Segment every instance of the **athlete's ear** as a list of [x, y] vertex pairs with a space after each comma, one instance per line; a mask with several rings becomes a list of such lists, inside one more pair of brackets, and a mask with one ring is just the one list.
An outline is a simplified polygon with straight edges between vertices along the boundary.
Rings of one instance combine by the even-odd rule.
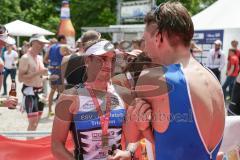
[[163, 44], [163, 33], [158, 31], [155, 35], [155, 38], [154, 36], [157, 46], [161, 45], [162, 42]]

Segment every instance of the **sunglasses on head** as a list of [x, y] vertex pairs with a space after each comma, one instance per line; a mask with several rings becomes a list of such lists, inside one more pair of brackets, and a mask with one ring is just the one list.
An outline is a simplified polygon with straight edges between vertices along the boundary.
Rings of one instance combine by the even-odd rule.
[[157, 22], [160, 21], [160, 17], [159, 13], [160, 9], [160, 5], [157, 7], [156, 8], [154, 11], [154, 15], [156, 19]]

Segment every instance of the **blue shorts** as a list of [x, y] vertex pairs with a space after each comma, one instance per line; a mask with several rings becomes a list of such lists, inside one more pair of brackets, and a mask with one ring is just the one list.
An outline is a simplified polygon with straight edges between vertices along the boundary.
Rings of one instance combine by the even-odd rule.
[[62, 85], [61, 71], [61, 69], [49, 69], [49, 70], [52, 76], [53, 75], [58, 75], [59, 77], [59, 79], [52, 81], [51, 80], [51, 85]]

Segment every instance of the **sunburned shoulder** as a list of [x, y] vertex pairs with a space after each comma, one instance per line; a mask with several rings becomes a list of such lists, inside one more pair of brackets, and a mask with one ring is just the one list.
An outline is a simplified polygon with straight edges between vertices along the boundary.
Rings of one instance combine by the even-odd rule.
[[20, 58], [23, 59], [28, 59], [29, 58], [29, 54], [25, 54]]
[[198, 86], [206, 87], [206, 89], [216, 92], [220, 93], [222, 92], [222, 88], [221, 85], [217, 79], [211, 71], [204, 67], [200, 64], [196, 63], [194, 63], [188, 67], [184, 69], [184, 72], [187, 77], [188, 81], [191, 85], [195, 85], [194, 84]]
[[29, 55], [28, 54], [24, 54], [20, 59], [20, 67], [22, 63], [22, 65], [26, 65], [30, 62], [28, 61], [31, 61]]

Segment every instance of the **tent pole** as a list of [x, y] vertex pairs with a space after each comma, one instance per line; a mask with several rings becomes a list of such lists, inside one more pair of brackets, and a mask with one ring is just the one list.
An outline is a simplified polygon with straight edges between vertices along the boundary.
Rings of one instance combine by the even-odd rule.
[[17, 48], [19, 48], [20, 38], [21, 37], [17, 36]]

